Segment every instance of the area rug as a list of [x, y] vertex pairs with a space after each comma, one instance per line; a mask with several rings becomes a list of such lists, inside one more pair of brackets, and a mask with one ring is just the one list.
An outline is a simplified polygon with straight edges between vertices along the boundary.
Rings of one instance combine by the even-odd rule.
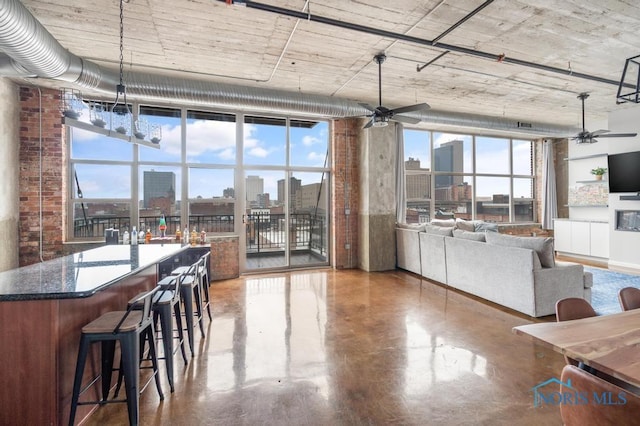
[[592, 302], [592, 306], [598, 315], [602, 315], [621, 312], [618, 296], [619, 290], [625, 287], [635, 287], [640, 288], [640, 276], [618, 272], [600, 268], [584, 266], [584, 270], [593, 273]]

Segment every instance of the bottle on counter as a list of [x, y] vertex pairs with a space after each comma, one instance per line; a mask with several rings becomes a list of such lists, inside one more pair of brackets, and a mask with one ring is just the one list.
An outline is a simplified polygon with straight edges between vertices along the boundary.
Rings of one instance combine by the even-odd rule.
[[125, 230], [123, 233], [122, 240], [122, 244], [127, 245], [130, 243], [130, 237], [128, 231]]
[[183, 244], [185, 245], [189, 244], [189, 233], [188, 226], [185, 226], [182, 237], [183, 239]]
[[165, 236], [166, 238], [166, 231], [167, 227], [165, 218], [164, 214], [163, 214], [160, 219], [159, 224], [160, 237], [164, 238]]
[[197, 230], [194, 226], [193, 232], [192, 230], [190, 237], [190, 242], [191, 246], [195, 246], [197, 242], [198, 236]]
[[182, 240], [182, 236], [181, 231], [179, 225], [176, 230], [175, 239], [176, 243], [180, 243]]
[[203, 228], [200, 233], [200, 244], [204, 245], [206, 242], [206, 232]]
[[146, 233], [145, 236], [145, 244], [149, 244], [152, 237], [152, 235], [150, 229], [148, 228]]
[[131, 244], [133, 245], [137, 245], [138, 243], [138, 234], [135, 226], [133, 226], [131, 234]]

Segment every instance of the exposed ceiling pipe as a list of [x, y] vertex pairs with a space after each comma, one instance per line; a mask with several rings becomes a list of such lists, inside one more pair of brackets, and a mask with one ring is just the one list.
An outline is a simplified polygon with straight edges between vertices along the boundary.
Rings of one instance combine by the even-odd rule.
[[474, 16], [494, 1], [495, 0], [487, 0], [471, 12], [455, 23], [431, 41], [434, 45], [441, 39], [457, 28], [472, 17]]
[[247, 0], [243, 0], [239, 3], [246, 7], [292, 17], [299, 18], [304, 18], [311, 21], [378, 36], [388, 38], [405, 41], [416, 44], [424, 45], [483, 58], [542, 70], [546, 71], [589, 80], [612, 85], [619, 86], [619, 81], [608, 79], [602, 77], [570, 71], [568, 70], [509, 57], [502, 54], [496, 54], [449, 44], [441, 43], [435, 43], [434, 41], [372, 27], [347, 22], [317, 15], [303, 13], [293, 10], [280, 7]]
[[[242, 109], [329, 118], [342, 118], [364, 116], [370, 112], [354, 101], [332, 97], [262, 88], [239, 86], [200, 80], [175, 77], [139, 72], [129, 72], [127, 76], [127, 93], [130, 99], [147, 102], [156, 101], [163, 103], [179, 103], [184, 105]], [[113, 95], [120, 78], [117, 72], [76, 56], [64, 48], [35, 18], [18, 0], [3, 0], [0, 4], [0, 49], [6, 56], [0, 55], [0, 76], [28, 78], [33, 77], [53, 79], [66, 82], [107, 95]], [[538, 136], [558, 137], [575, 133], [577, 129], [547, 124], [534, 124], [527, 128], [519, 128], [515, 121], [477, 115], [428, 110], [418, 113], [407, 114], [428, 123], [461, 128], [485, 129]], [[302, 19], [307, 16], [303, 11]]]

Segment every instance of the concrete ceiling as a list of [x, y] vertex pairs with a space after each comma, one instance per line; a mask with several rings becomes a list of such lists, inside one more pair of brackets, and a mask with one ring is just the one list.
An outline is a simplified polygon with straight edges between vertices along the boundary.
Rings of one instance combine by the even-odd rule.
[[[279, 7], [294, 12], [311, 12], [307, 19], [211, 0], [130, 0], [124, 4], [124, 50], [125, 70], [143, 71], [236, 84], [331, 96], [378, 105], [378, 67], [372, 56], [384, 51], [388, 58], [382, 66], [382, 104], [391, 108], [427, 101], [435, 111], [467, 113], [512, 120], [575, 127], [581, 124], [579, 92], [588, 92], [586, 123], [605, 120], [609, 111], [630, 107], [616, 104], [617, 85], [575, 76], [579, 73], [615, 82], [619, 81], [626, 58], [640, 54], [640, 4], [633, 1], [571, 0], [495, 0], [438, 40], [438, 44], [429, 43], [481, 5], [485, 0], [310, 0], [262, 0], [259, 4]], [[116, 69], [119, 55], [119, 2], [115, 0], [22, 0], [26, 7], [63, 46], [73, 54]], [[385, 34], [374, 34], [320, 22], [320, 18], [381, 30]], [[559, 69], [559, 73], [509, 62], [514, 59]], [[446, 54], [420, 71], [416, 70], [449, 49]]]

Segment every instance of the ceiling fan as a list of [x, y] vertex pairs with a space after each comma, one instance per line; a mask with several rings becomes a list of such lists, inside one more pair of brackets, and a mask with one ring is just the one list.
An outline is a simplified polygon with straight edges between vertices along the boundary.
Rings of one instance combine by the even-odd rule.
[[402, 115], [400, 114], [428, 109], [430, 107], [427, 103], [423, 103], [392, 109], [388, 109], [382, 105], [382, 96], [381, 65], [386, 60], [386, 56], [383, 52], [374, 56], [374, 61], [378, 64], [379, 90], [379, 106], [375, 108], [365, 103], [360, 103], [361, 106], [372, 112], [372, 113], [365, 116], [371, 118], [363, 128], [378, 127], [383, 127], [387, 125], [390, 120], [413, 124], [420, 122], [421, 120], [416, 118]]
[[585, 127], [585, 99], [589, 98], [589, 93], [583, 92], [576, 97], [582, 101], [582, 131], [575, 135], [571, 139], [575, 141], [579, 144], [587, 143], [589, 144], [597, 142], [597, 138], [607, 138], [631, 137], [635, 137], [638, 133], [608, 133], [611, 131], [602, 129], [592, 132], [588, 132]]

